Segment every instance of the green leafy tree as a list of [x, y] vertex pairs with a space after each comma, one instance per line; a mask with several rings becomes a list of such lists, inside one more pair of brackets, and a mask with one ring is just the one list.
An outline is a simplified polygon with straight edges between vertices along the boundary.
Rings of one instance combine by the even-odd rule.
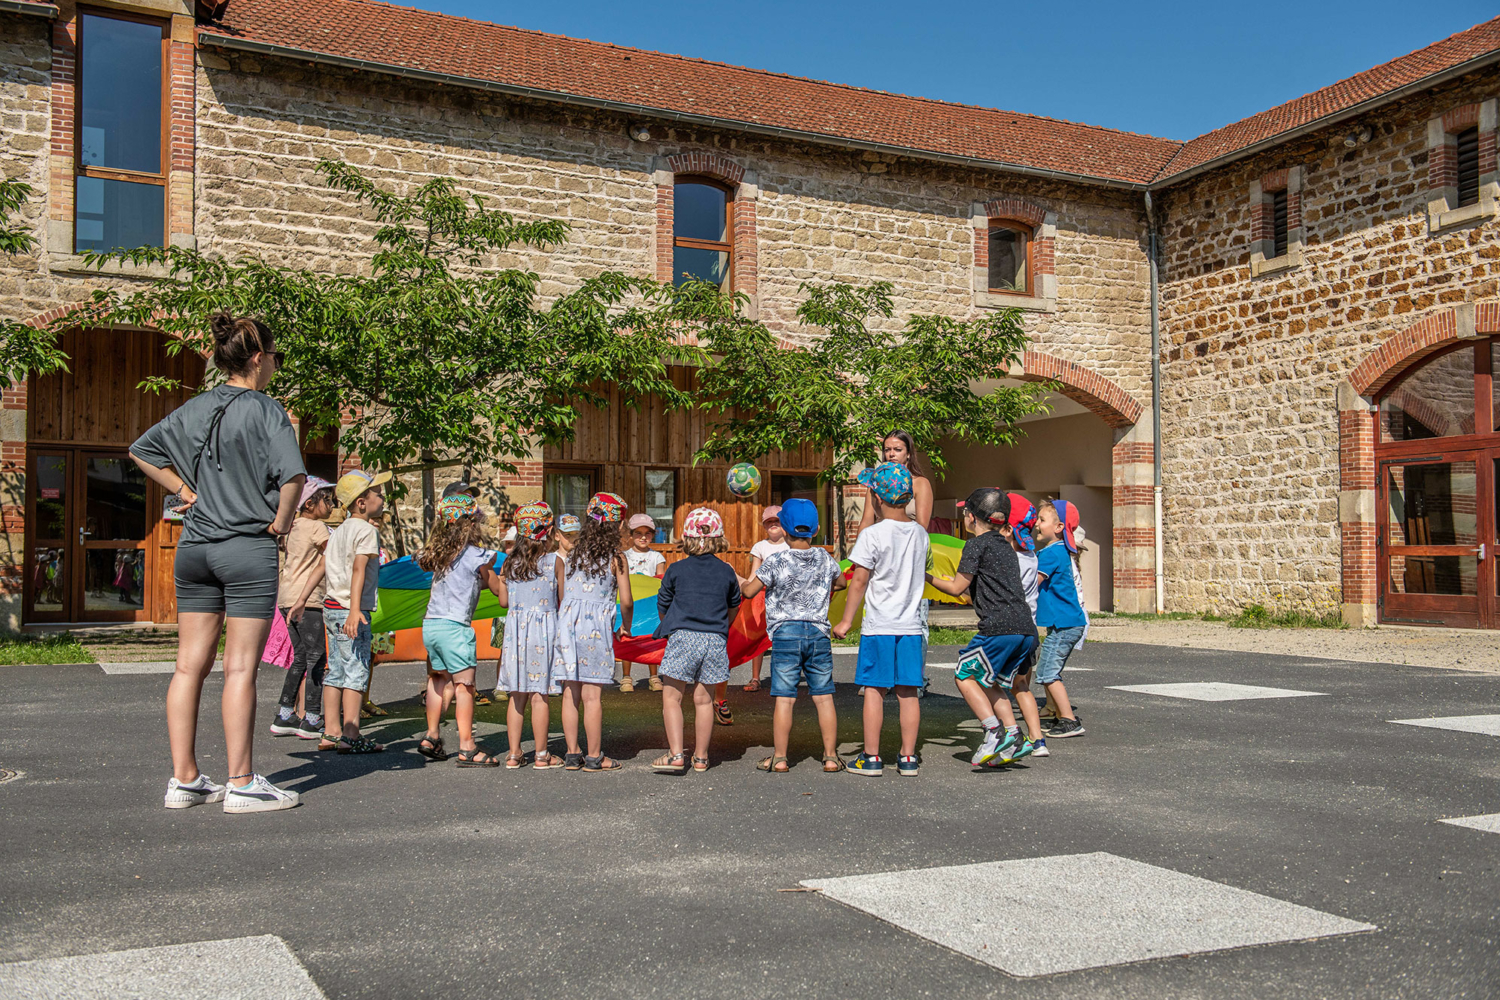
[[844, 481], [858, 464], [878, 461], [880, 441], [894, 428], [906, 429], [935, 470], [947, 467], [942, 449], [945, 439], [1009, 447], [1023, 434], [1016, 423], [1027, 414], [1046, 411], [1047, 384], [1002, 385], [1029, 342], [1016, 310], [1001, 310], [971, 321], [912, 314], [903, 328], [871, 320], [888, 320], [894, 315], [891, 284], [881, 281], [863, 288], [841, 283], [803, 284], [806, 299], [796, 313], [803, 324], [822, 334], [803, 347], [788, 347], [759, 322], [750, 321], [710, 286], [684, 287], [685, 297], [698, 299], [699, 341], [712, 357], [700, 376], [701, 404], [722, 414], [695, 459], [740, 461], [810, 442], [832, 451], [832, 461], [822, 474], [825, 480]]
[[[580, 407], [606, 403], [605, 387], [615, 385], [630, 405], [654, 393], [674, 408], [691, 402], [669, 379], [668, 364], [695, 362], [702, 352], [678, 344], [684, 305], [655, 281], [609, 272], [584, 280], [576, 290], [540, 305], [538, 275], [523, 269], [490, 267], [494, 255], [522, 247], [552, 251], [567, 239], [568, 225], [557, 220], [519, 221], [474, 197], [464, 198], [447, 177], [427, 181], [405, 195], [386, 190], [349, 165], [325, 160], [317, 167], [325, 182], [367, 209], [379, 224], [368, 268], [361, 274], [331, 274], [279, 267], [254, 256], [226, 259], [179, 247], [150, 247], [91, 256], [96, 264], [112, 259], [163, 267], [171, 274], [130, 295], [98, 290], [88, 308], [91, 321], [151, 325], [173, 336], [169, 351], [210, 349], [209, 319], [220, 311], [260, 317], [274, 330], [285, 365], [268, 388], [294, 413], [320, 430], [344, 426], [339, 443], [370, 467], [431, 464], [440, 455], [512, 471], [536, 440], [553, 443], [570, 437]], [[148, 387], [160, 390], [172, 384], [158, 377]]]
[[[8, 388], [16, 382], [35, 376], [66, 369], [68, 359], [58, 343], [56, 326], [38, 327], [10, 319], [0, 319], [0, 389]], [[0, 179], [0, 240], [0, 256], [26, 256], [33, 252], [37, 242], [23, 220], [12, 218], [24, 205], [33, 193], [31, 186], [23, 182], [10, 179]]]

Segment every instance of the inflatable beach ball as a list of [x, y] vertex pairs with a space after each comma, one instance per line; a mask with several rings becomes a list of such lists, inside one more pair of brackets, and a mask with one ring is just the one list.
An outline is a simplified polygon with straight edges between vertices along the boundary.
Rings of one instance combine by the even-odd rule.
[[726, 478], [728, 490], [735, 496], [741, 498], [749, 497], [757, 493], [761, 485], [761, 473], [752, 463], [739, 463], [730, 468]]

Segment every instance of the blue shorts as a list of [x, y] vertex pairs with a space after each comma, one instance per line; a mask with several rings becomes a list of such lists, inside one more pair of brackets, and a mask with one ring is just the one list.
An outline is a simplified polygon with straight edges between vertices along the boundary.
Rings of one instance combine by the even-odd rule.
[[835, 687], [832, 677], [832, 655], [830, 638], [812, 622], [790, 621], [779, 625], [772, 636], [772, 645], [770, 653], [770, 693], [772, 697], [796, 698], [799, 680], [805, 675], [810, 695], [833, 695]]
[[1016, 676], [1026, 671], [1038, 640], [1032, 635], [1002, 635], [994, 636], [976, 635], [959, 654], [956, 680], [972, 679], [989, 688], [1012, 689]]
[[1085, 629], [1083, 625], [1065, 628], [1049, 629], [1047, 634], [1041, 645], [1037, 668], [1037, 681], [1044, 685], [1057, 681], [1060, 677], [1067, 660], [1078, 644], [1082, 641]]
[[355, 638], [351, 639], [342, 632], [350, 613], [349, 609], [325, 607], [324, 622], [327, 639], [327, 666], [324, 678], [324, 687], [363, 691], [369, 688], [372, 635], [368, 621], [369, 612], [364, 613], [365, 620], [359, 627]]
[[430, 671], [454, 674], [477, 667], [477, 639], [473, 627], [467, 623], [446, 619], [424, 619], [422, 625], [422, 640], [428, 654]]
[[921, 687], [925, 682], [924, 659], [925, 637], [921, 633], [909, 635], [862, 635], [860, 643], [856, 669], [855, 682], [860, 686], [887, 689], [898, 686]]

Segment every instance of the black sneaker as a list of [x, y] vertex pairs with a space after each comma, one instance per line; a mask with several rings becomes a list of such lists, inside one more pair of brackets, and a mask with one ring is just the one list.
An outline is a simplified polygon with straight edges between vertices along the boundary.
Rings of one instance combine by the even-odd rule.
[[1056, 739], [1082, 736], [1087, 732], [1077, 719], [1059, 718], [1047, 732], [1048, 737]]
[[300, 739], [309, 740], [314, 740], [322, 738], [323, 734], [321, 719], [315, 723], [309, 721], [304, 717], [300, 721], [295, 735]]
[[301, 726], [305, 723], [304, 719], [294, 716], [285, 720], [278, 715], [270, 725], [269, 730], [273, 736], [291, 736], [297, 734]]

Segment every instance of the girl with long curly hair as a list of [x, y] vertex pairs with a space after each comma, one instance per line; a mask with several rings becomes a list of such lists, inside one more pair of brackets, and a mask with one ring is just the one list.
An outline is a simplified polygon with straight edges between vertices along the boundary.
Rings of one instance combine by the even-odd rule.
[[416, 559], [420, 568], [433, 574], [430, 599], [423, 622], [423, 642], [429, 657], [426, 703], [427, 731], [417, 748], [424, 757], [438, 761], [448, 759], [439, 730], [445, 705], [450, 694], [455, 696], [459, 740], [458, 767], [498, 767], [498, 759], [479, 748], [472, 732], [476, 697], [477, 639], [471, 623], [482, 585], [498, 595], [503, 587], [493, 567], [496, 553], [481, 546], [484, 514], [474, 498], [461, 493], [442, 499], [437, 508], [435, 528]]
[[507, 690], [507, 724], [509, 751], [505, 766], [512, 770], [526, 765], [521, 748], [525, 703], [521, 695], [529, 696], [534, 744], [533, 767], [546, 770], [563, 764], [548, 749], [549, 697], [556, 686], [558, 611], [563, 596], [566, 577], [565, 563], [552, 549], [554, 518], [550, 505], [540, 502], [521, 506], [514, 515], [517, 532], [515, 547], [502, 566], [498, 595], [500, 604], [508, 609], [501, 656], [499, 686]]
[[[559, 617], [559, 675], [563, 688], [562, 720], [567, 749], [564, 766], [569, 770], [610, 771], [622, 766], [602, 753], [602, 687], [614, 683], [613, 640], [628, 637], [634, 609], [628, 571], [620, 543], [626, 502], [616, 494], [600, 492], [590, 499], [580, 532], [567, 555], [567, 585]], [[580, 709], [587, 743], [587, 755], [582, 750], [578, 737]], [[622, 625], [617, 631], [614, 624], [617, 597]]]

